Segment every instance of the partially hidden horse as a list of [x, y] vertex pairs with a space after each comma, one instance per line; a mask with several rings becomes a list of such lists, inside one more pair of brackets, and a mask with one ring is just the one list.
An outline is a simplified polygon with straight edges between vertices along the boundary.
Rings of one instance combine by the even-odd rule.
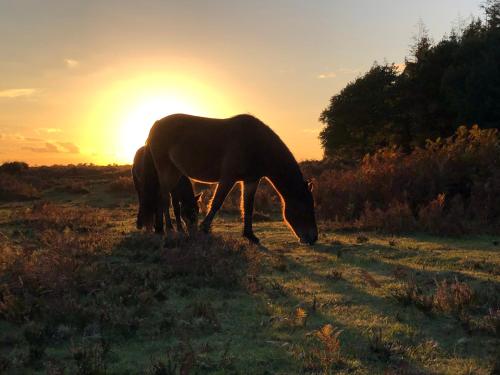
[[[195, 196], [191, 182], [186, 176], [180, 176], [176, 185], [169, 193], [163, 193], [159, 188], [158, 176], [150, 176], [147, 183], [155, 185], [153, 188], [156, 192], [154, 207], [155, 232], [159, 233], [163, 233], [163, 216], [165, 219], [166, 230], [173, 230], [173, 226], [171, 220], [169, 210], [171, 200], [176, 221], [177, 230], [180, 232], [184, 231], [181, 218], [183, 219], [188, 229], [191, 230], [197, 226], [199, 209], [198, 202], [201, 194]], [[137, 150], [134, 159], [132, 170], [133, 181], [139, 200], [139, 211], [136, 224], [138, 229], [142, 229], [144, 225], [142, 218], [141, 203], [143, 199], [144, 185], [144, 167], [145, 147], [143, 146]], [[146, 226], [149, 230], [151, 226]]]
[[144, 161], [144, 191], [141, 214], [144, 223], [151, 223], [154, 215], [154, 204], [157, 186], [148, 182], [150, 179], [159, 178], [162, 192], [172, 192], [182, 175], [197, 181], [218, 184], [211, 202], [209, 211], [201, 224], [201, 229], [209, 231], [214, 217], [229, 192], [236, 182], [242, 182], [242, 204], [244, 225], [243, 236], [255, 243], [259, 242], [252, 229], [252, 218], [255, 193], [261, 178], [265, 177], [270, 181], [281, 198], [284, 220], [302, 243], [312, 244], [317, 241], [318, 236], [311, 185], [305, 181], [298, 164], [292, 154], [275, 132], [257, 118], [245, 114], [225, 119], [216, 119], [180, 114], [175, 114], [156, 121], [152, 127], [147, 140]]

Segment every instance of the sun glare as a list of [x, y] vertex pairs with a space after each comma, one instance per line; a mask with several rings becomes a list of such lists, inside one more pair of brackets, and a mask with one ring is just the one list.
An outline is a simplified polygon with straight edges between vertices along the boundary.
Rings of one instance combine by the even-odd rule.
[[203, 116], [222, 117], [230, 113], [225, 109], [232, 107], [226, 98], [217, 93], [224, 92], [208, 84], [204, 84], [190, 77], [179, 75], [171, 75], [157, 73], [138, 76], [128, 80], [115, 82], [99, 92], [93, 99], [82, 138], [84, 140], [86, 153], [94, 156], [94, 160], [98, 163], [131, 163], [136, 150], [145, 143], [151, 126], [157, 120], [174, 113], [184, 113]]
[[195, 114], [200, 112], [195, 105], [181, 99], [170, 96], [158, 96], [154, 97], [148, 97], [139, 99], [134, 107], [126, 110], [120, 123], [117, 155], [118, 161], [129, 162], [132, 160], [137, 149], [144, 144], [147, 138], [150, 128], [155, 121], [173, 113], [184, 113]]

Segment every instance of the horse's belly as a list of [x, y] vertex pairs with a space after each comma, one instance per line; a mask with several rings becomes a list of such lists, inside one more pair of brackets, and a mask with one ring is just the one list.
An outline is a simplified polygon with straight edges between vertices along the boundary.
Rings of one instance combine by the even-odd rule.
[[194, 152], [190, 156], [182, 153], [171, 155], [171, 160], [183, 175], [185, 175], [192, 179], [200, 182], [213, 183], [219, 182], [221, 178], [221, 159], [215, 155], [203, 155], [206, 157], [201, 157]]
[[181, 173], [187, 176], [196, 181], [204, 183], [217, 183], [219, 182], [221, 178], [220, 174], [214, 173], [207, 173], [206, 169], [205, 171], [194, 169], [183, 169], [185, 170], [181, 170]]

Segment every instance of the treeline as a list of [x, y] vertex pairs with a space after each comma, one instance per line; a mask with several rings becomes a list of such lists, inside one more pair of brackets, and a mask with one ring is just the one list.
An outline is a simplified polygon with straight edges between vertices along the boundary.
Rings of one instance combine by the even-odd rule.
[[[301, 168], [306, 178], [313, 178], [316, 214], [321, 225], [368, 230], [375, 230], [392, 233], [423, 232], [444, 235], [454, 235], [480, 233], [500, 234], [500, 146], [500, 135], [498, 129], [480, 129], [477, 125], [470, 128], [462, 126], [452, 136], [427, 142], [425, 146], [415, 148], [410, 152], [404, 152], [396, 147], [381, 148], [371, 154], [367, 154], [357, 163], [349, 163], [333, 158], [326, 158], [321, 161], [301, 162]], [[62, 192], [66, 194], [85, 194], [97, 190], [115, 195], [135, 197], [130, 174], [130, 166], [93, 166], [85, 165], [71, 166], [29, 167], [24, 163], [6, 163], [0, 167], [0, 201], [17, 201], [50, 198], [52, 192]], [[280, 199], [270, 184], [264, 178], [260, 184], [255, 201], [255, 220], [279, 219], [281, 207]], [[235, 187], [224, 203], [222, 211], [227, 214], [239, 215], [240, 205], [240, 188]], [[214, 188], [195, 184], [196, 192], [205, 191], [201, 210], [205, 212]], [[99, 186], [108, 186], [105, 192]]]
[[320, 135], [325, 157], [360, 160], [363, 155], [374, 152], [382, 147], [398, 145], [402, 151], [408, 153], [417, 146], [424, 146], [427, 139], [451, 136], [459, 126], [477, 124], [483, 129], [500, 127], [500, 0], [490, 0], [483, 6], [485, 13], [484, 19], [474, 19], [460, 31], [455, 30], [442, 40], [433, 44], [425, 32], [417, 40], [411, 51], [411, 56], [406, 59], [404, 69], [400, 72], [395, 64], [374, 64], [368, 72], [349, 84], [339, 93], [333, 96], [328, 107], [321, 113], [320, 120], [326, 125]]

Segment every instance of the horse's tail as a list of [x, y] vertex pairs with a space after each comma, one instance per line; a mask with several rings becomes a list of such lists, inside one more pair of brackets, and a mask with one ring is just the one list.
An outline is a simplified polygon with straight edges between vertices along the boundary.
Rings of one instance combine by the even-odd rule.
[[141, 204], [141, 190], [142, 186], [138, 176], [137, 170], [138, 166], [137, 163], [136, 158], [134, 158], [134, 162], [132, 168], [131, 167], [131, 172], [135, 189], [138, 197], [139, 205], [139, 211], [137, 215], [136, 224], [137, 229], [142, 229], [143, 226], [142, 221], [142, 211], [140, 206]]
[[148, 229], [152, 227], [156, 210], [157, 200], [159, 193], [159, 178], [148, 143], [144, 148], [143, 168], [142, 189], [142, 198], [140, 203], [143, 223]]

